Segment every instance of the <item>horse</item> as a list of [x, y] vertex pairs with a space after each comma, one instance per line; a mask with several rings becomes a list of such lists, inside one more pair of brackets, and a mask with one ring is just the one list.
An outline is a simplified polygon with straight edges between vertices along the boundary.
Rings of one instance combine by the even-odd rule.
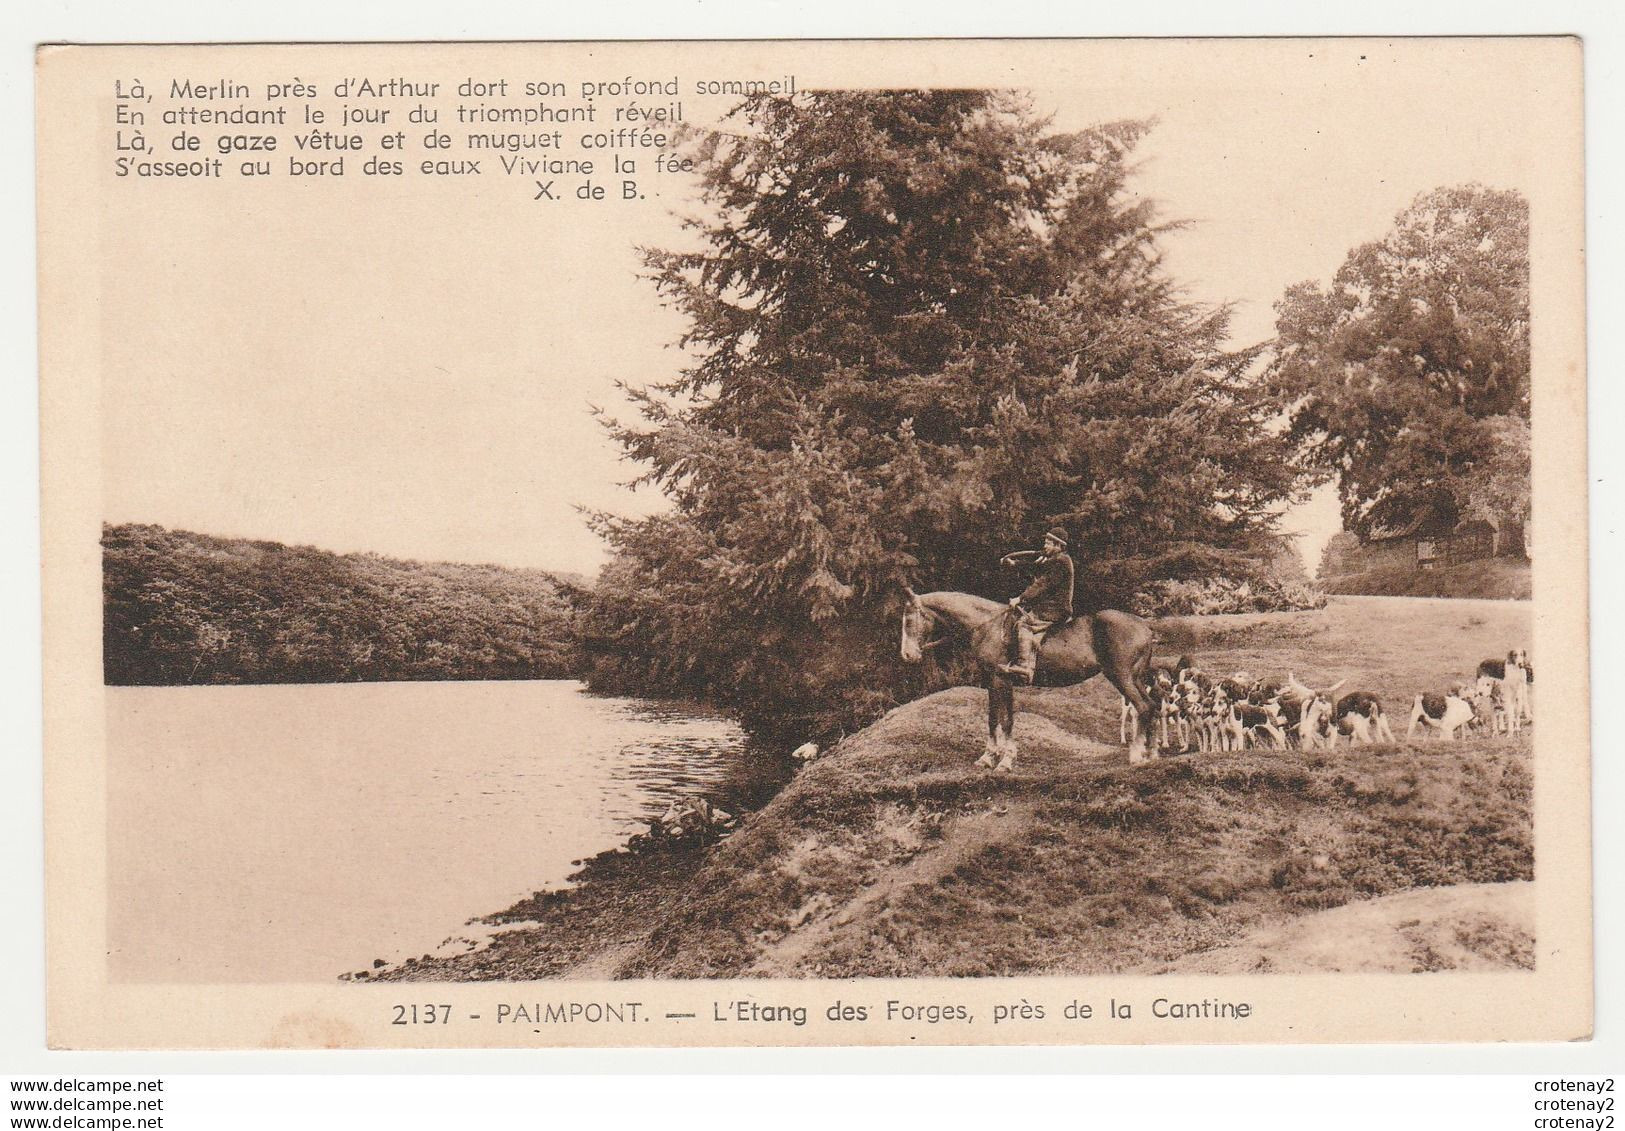
[[[1003, 771], [1013, 768], [1018, 748], [1013, 736], [1014, 696], [1012, 680], [997, 667], [1008, 659], [1011, 618], [1018, 614], [1010, 605], [967, 593], [945, 591], [917, 594], [909, 587], [902, 619], [901, 658], [910, 664], [922, 661], [925, 650], [954, 639], [964, 640], [978, 664], [988, 695], [988, 740], [977, 765]], [[1129, 761], [1136, 764], [1156, 755], [1149, 752], [1153, 711], [1147, 691], [1154, 638], [1149, 626], [1142, 619], [1117, 610], [1105, 610], [1057, 625], [1046, 634], [1039, 653], [1034, 683], [1043, 686], [1073, 686], [1104, 672], [1108, 680], [1135, 709], [1134, 731], [1128, 750]]]

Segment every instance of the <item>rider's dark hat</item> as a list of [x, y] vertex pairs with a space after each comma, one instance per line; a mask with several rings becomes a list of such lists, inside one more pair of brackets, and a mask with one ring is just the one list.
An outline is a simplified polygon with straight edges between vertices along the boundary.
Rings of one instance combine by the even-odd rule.
[[1057, 527], [1049, 530], [1046, 535], [1046, 539], [1052, 539], [1060, 543], [1063, 547], [1068, 544], [1065, 532], [1061, 529]]

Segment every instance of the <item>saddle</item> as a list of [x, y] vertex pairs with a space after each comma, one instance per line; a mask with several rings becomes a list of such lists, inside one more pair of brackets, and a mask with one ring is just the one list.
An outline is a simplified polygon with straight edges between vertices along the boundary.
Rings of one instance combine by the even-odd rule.
[[[1029, 615], [1038, 616], [1022, 606], [1015, 599], [1011, 599], [1008, 603], [1004, 613], [1008, 621], [1013, 624], [1018, 621], [1024, 616]], [[1042, 631], [1047, 633], [1052, 632], [1068, 624], [1077, 619], [1079, 614], [1075, 613], [1045, 622], [1048, 627]]]
[[[1007, 648], [1007, 655], [1012, 662], [1019, 660], [1020, 644], [1020, 625], [1023, 617], [1029, 613], [1012, 599], [1005, 612], [1005, 624]], [[1047, 627], [1034, 633], [1040, 646], [1051, 635], [1063, 629], [1076, 619], [1076, 615], [1048, 622]]]

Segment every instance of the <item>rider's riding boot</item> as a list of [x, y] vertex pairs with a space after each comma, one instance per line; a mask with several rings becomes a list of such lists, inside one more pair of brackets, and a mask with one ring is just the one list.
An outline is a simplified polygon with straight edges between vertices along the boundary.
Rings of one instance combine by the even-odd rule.
[[997, 670], [1019, 682], [1029, 684], [1033, 682], [1035, 673], [1038, 645], [1037, 639], [1023, 628], [1019, 633], [1017, 657], [1013, 662], [998, 665]]

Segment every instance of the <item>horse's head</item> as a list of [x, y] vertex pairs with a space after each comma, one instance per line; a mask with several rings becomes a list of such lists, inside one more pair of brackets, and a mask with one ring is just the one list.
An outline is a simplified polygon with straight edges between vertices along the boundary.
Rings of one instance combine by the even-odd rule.
[[920, 598], [911, 588], [905, 588], [907, 600], [902, 613], [900, 655], [906, 663], [918, 663], [923, 659], [924, 651], [932, 643], [928, 638], [934, 627], [933, 621]]

